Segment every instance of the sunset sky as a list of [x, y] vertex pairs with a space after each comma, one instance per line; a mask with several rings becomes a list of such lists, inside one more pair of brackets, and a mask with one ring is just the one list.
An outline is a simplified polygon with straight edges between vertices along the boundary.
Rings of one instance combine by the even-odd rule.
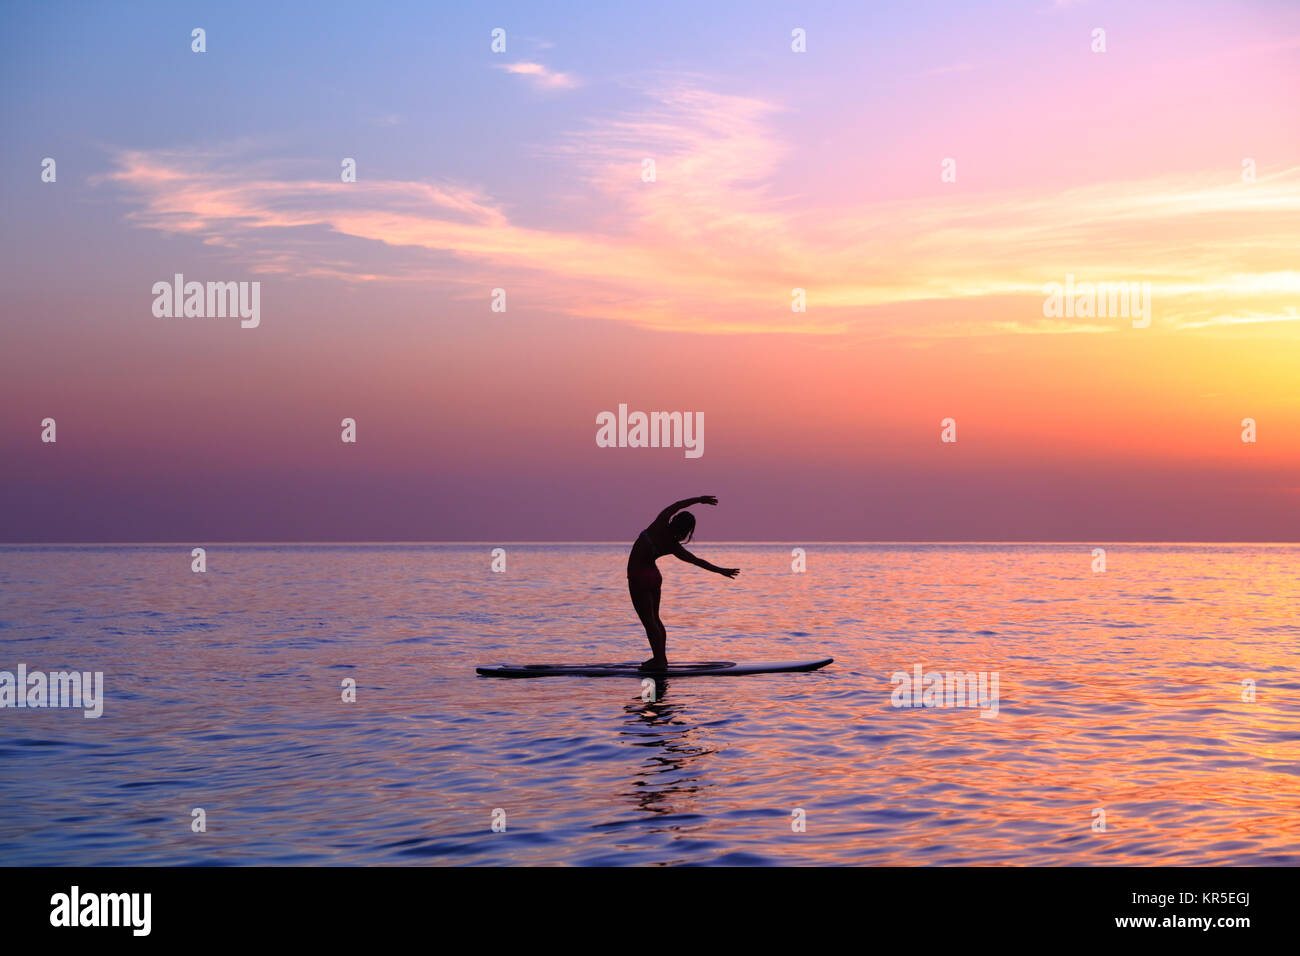
[[[6, 4], [0, 14], [0, 84], [3, 322], [0, 339], [0, 540], [15, 541], [629, 540], [674, 498], [716, 493], [722, 506], [701, 515], [701, 540], [1300, 540], [1300, 7], [1291, 2], [1020, 3], [288, 4]], [[244, 330], [236, 318], [155, 318], [152, 286], [179, 273], [189, 281], [261, 281], [261, 326]], [[705, 450], [596, 447], [596, 416], [623, 403], [633, 409], [702, 412]], [[1150, 328], [1113, 316], [1044, 317], [1045, 284], [1150, 282]], [[357, 444], [340, 441], [342, 418], [357, 420]], [[956, 419], [957, 443], [940, 442], [942, 419]], [[340, 182], [342, 159], [356, 159], [357, 182]], [[40, 441], [44, 418], [57, 420], [57, 443]], [[193, 28], [206, 30], [206, 53], [190, 52]], [[792, 312], [792, 289], [806, 289], [807, 312]], [[494, 288], [506, 289], [506, 312], [490, 310]], [[506, 31], [506, 52], [491, 52], [493, 28]], [[793, 29], [806, 30], [806, 53], [791, 51]], [[44, 158], [56, 160], [57, 181], [41, 182]], [[1257, 442], [1242, 442], [1244, 418], [1256, 421]]]

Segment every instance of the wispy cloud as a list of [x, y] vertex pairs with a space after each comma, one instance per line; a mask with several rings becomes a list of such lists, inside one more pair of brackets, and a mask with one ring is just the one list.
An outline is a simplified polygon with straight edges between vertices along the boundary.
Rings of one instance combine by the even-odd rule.
[[[1300, 314], [1295, 306], [1289, 306], [1278, 312], [1264, 313], [1246, 311], [1241, 313], [1216, 315], [1207, 319], [1195, 321], [1184, 321], [1179, 327], [1188, 329], [1205, 328], [1220, 326], [1250, 325], [1300, 321]], [[1293, 273], [1291, 285], [1296, 297], [1300, 299], [1300, 273]]]
[[497, 67], [511, 74], [523, 76], [532, 81], [535, 86], [546, 89], [566, 89], [576, 87], [579, 82], [571, 75], [566, 73], [553, 71], [541, 63], [522, 61], [501, 65]]
[[554, 49], [555, 43], [544, 38], [528, 36], [522, 36], [517, 38], [530, 44], [536, 49], [541, 50]]
[[[555, 311], [677, 331], [935, 336], [1102, 333], [1126, 328], [1128, 320], [1043, 318], [1043, 285], [1072, 275], [1080, 282], [1151, 282], [1156, 327], [1194, 329], [1287, 314], [1300, 294], [1300, 273], [1293, 270], [1300, 209], [1300, 168], [1274, 171], [1244, 185], [1223, 170], [1097, 185], [1055, 193], [1025, 192], [834, 204], [779, 193], [773, 185], [791, 142], [779, 133], [779, 108], [770, 102], [678, 84], [661, 87], [647, 106], [574, 133], [558, 148], [599, 211], [580, 224], [552, 228], [523, 224], [483, 188], [461, 184], [405, 181], [307, 182], [222, 152], [123, 152], [108, 179], [129, 191], [136, 206], [129, 217], [141, 226], [192, 236], [249, 257], [257, 271], [374, 280], [443, 282], [474, 291], [507, 283], [523, 300]], [[357, 267], [345, 244], [360, 240], [381, 244]], [[793, 288], [806, 289], [809, 312], [791, 312]], [[654, 182], [641, 178], [645, 158], [655, 161]], [[905, 309], [907, 322], [879, 319]]]

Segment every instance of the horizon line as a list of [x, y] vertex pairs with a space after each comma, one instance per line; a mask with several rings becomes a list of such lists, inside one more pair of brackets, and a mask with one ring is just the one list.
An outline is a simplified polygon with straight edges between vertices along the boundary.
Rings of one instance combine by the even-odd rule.
[[[100, 547], [107, 546], [130, 547], [207, 547], [215, 545], [252, 546], [419, 546], [442, 545], [486, 546], [525, 545], [590, 545], [629, 546], [625, 540], [586, 539], [560, 540], [441, 540], [437, 539], [367, 540], [268, 540], [210, 540], [207, 545], [180, 541], [0, 541], [0, 547]], [[1228, 540], [1062, 539], [892, 539], [824, 540], [719, 539], [707, 541], [711, 545], [745, 545], [798, 546], [802, 544], [833, 545], [1074, 545], [1099, 547], [1103, 544], [1118, 545], [1269, 545], [1287, 546], [1300, 545], [1300, 541], [1286, 540]]]

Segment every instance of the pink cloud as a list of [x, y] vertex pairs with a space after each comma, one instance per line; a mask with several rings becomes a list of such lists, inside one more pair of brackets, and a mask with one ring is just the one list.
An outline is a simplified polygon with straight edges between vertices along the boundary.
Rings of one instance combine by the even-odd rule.
[[[1300, 283], [1291, 265], [1300, 209], [1300, 169], [1262, 170], [1257, 182], [1244, 185], [1225, 170], [1101, 184], [1061, 192], [939, 193], [930, 197], [851, 203], [778, 194], [773, 184], [791, 144], [780, 132], [778, 106], [755, 98], [722, 94], [684, 83], [663, 85], [647, 108], [577, 131], [555, 148], [604, 211], [582, 228], [522, 226], [481, 188], [462, 184], [364, 180], [349, 184], [288, 179], [227, 153], [130, 151], [117, 156], [118, 169], [105, 177], [133, 195], [133, 223], [245, 252], [256, 271], [374, 281], [379, 279], [457, 283], [471, 295], [502, 285], [543, 309], [661, 329], [707, 332], [771, 332], [836, 335], [869, 327], [877, 334], [938, 336], [1119, 330], [1120, 323], [1052, 321], [1037, 311], [1044, 285], [1073, 274], [1082, 281], [1150, 281], [1161, 309], [1156, 325], [1202, 328], [1210, 314], [1284, 314]], [[364, 268], [352, 267], [344, 250], [351, 239], [439, 254], [425, 265], [408, 255], [368, 257]], [[910, 303], [947, 303], [955, 308], [888, 329], [870, 322], [881, 310]], [[808, 313], [789, 308], [792, 288], [807, 289]], [[646, 160], [654, 161], [654, 182], [643, 181]]]
[[577, 86], [578, 82], [572, 75], [552, 70], [542, 64], [531, 62], [516, 62], [499, 67], [509, 73], [524, 76], [532, 80], [535, 85], [547, 89], [569, 89]]

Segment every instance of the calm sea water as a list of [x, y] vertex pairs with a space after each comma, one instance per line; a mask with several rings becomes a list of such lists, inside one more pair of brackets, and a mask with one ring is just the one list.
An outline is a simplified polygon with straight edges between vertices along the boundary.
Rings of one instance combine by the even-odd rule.
[[[698, 543], [699, 554], [744, 570], [735, 582], [662, 559], [669, 658], [743, 660], [835, 656], [836, 663], [818, 673], [668, 680], [657, 702], [643, 702], [637, 680], [565, 678], [511, 682], [476, 677], [477, 663], [642, 660], [649, 652], [625, 592], [625, 545], [508, 545], [505, 573], [490, 571], [491, 546], [211, 546], [207, 574], [191, 573], [188, 547], [0, 547], [0, 669], [104, 671], [105, 716], [89, 721], [77, 710], [0, 710], [0, 864], [805, 864], [1300, 864], [1299, 546], [1110, 546], [1104, 574], [1092, 571], [1091, 545], [807, 545], [807, 573], [791, 573], [791, 545]], [[971, 708], [894, 708], [890, 675], [922, 668], [999, 673], [999, 714], [990, 720]], [[207, 833], [190, 831], [194, 807], [206, 810]], [[341, 701], [343, 679], [356, 680], [357, 702]], [[495, 809], [505, 810], [506, 832], [491, 831]], [[804, 811], [807, 832], [791, 829], [794, 810]], [[1243, 700], [1243, 680], [1255, 681], [1255, 700]]]

